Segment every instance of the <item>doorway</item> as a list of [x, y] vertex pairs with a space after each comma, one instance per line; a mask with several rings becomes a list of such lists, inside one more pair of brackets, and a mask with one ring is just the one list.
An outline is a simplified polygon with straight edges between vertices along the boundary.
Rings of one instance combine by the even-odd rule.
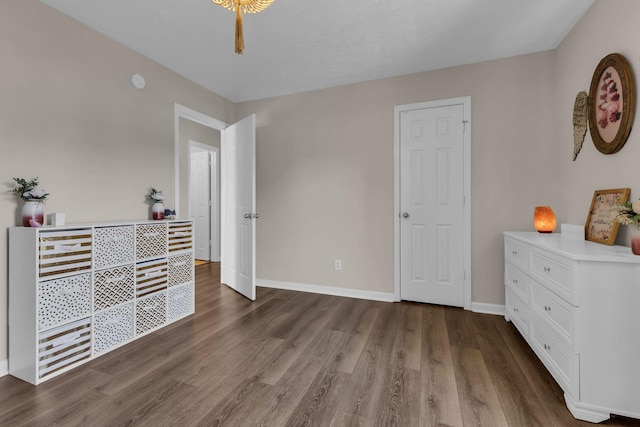
[[189, 169], [190, 159], [188, 145], [181, 133], [182, 126], [187, 127], [186, 123], [193, 123], [207, 127], [219, 132], [220, 139], [220, 256], [221, 282], [253, 301], [256, 297], [255, 274], [255, 237], [257, 214], [255, 210], [255, 115], [251, 115], [234, 124], [230, 125], [184, 106], [174, 103], [174, 191], [176, 203], [176, 215], [180, 218], [189, 212]]
[[195, 223], [195, 233], [194, 240], [196, 260], [220, 262], [220, 224], [219, 151], [217, 147], [189, 140], [189, 203], [189, 218]]
[[470, 97], [396, 106], [394, 112], [395, 137], [394, 240], [394, 291], [396, 300], [406, 300], [471, 308], [470, 181], [470, 106]]

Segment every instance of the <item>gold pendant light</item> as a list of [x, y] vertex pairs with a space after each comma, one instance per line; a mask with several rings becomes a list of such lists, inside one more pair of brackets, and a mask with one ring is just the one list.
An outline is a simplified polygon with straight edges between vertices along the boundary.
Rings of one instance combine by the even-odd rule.
[[243, 25], [242, 13], [256, 13], [265, 9], [272, 4], [274, 0], [212, 0], [213, 2], [226, 8], [236, 13], [235, 53], [242, 54], [244, 50]]

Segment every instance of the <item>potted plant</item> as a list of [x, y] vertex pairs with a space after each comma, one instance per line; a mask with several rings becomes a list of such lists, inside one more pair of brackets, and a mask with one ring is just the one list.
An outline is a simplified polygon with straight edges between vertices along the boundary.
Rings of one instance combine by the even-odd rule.
[[155, 220], [160, 220], [164, 219], [164, 213], [165, 209], [164, 205], [164, 201], [166, 197], [161, 190], [158, 190], [152, 187], [146, 197], [153, 203], [151, 208], [152, 212], [152, 218]]
[[640, 220], [640, 200], [633, 202], [625, 202], [618, 205], [618, 214], [615, 219], [615, 220], [621, 224], [630, 225], [631, 233], [631, 246], [632, 252], [636, 255], [640, 255], [640, 228], [639, 224]]
[[44, 204], [49, 194], [45, 191], [37, 188], [39, 184], [39, 177], [29, 180], [21, 178], [13, 178], [17, 186], [8, 192], [14, 193], [24, 201], [22, 209], [22, 225], [26, 227], [39, 227], [44, 225]]

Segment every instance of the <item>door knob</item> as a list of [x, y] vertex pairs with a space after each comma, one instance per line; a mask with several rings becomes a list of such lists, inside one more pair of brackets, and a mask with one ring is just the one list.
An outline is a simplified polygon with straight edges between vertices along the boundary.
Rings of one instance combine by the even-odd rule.
[[405, 218], [408, 218], [410, 216], [409, 213], [406, 212], [401, 215]]
[[251, 219], [252, 215], [249, 213], [245, 214], [244, 213], [244, 218], [247, 219]]

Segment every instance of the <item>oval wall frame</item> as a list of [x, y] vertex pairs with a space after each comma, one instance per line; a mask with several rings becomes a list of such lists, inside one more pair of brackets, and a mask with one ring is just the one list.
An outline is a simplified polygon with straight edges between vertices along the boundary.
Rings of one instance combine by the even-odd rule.
[[588, 108], [589, 128], [592, 139], [597, 149], [604, 154], [611, 154], [620, 150], [628, 139], [632, 126], [635, 111], [635, 86], [631, 67], [623, 55], [616, 53], [608, 55], [601, 60], [593, 75], [590, 87]]

